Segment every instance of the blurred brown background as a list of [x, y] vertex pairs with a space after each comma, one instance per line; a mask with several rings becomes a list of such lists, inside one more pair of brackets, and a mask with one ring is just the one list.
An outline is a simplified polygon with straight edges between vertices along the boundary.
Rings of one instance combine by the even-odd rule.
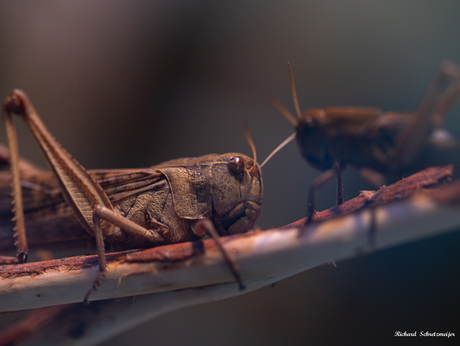
[[[28, 93], [48, 127], [69, 152], [87, 168], [116, 168], [145, 167], [173, 158], [234, 151], [251, 154], [241, 129], [242, 121], [247, 121], [257, 147], [259, 163], [294, 130], [269, 104], [268, 95], [275, 95], [293, 111], [286, 61], [292, 63], [301, 109], [333, 105], [377, 106], [387, 110], [414, 110], [437, 64], [445, 58], [460, 64], [460, 3], [456, 1], [372, 1], [368, 0], [324, 1], [42, 1], [0, 2], [0, 97], [4, 97], [14, 88], [19, 87]], [[228, 300], [184, 309], [164, 316], [108, 341], [103, 345], [127, 345], [136, 337], [138, 345], [236, 345], [275, 345], [390, 344], [396, 330], [453, 332], [460, 338], [459, 297], [460, 282], [458, 253], [460, 234], [456, 232], [338, 264], [337, 268], [323, 266], [278, 283], [274, 288], [267, 288]], [[304, 216], [306, 212], [306, 196], [311, 180], [318, 174], [304, 162], [292, 142], [264, 167], [265, 200], [258, 226], [263, 229], [281, 226]], [[22, 155], [45, 166], [41, 154], [21, 123], [20, 146]], [[351, 167], [345, 174], [345, 198], [351, 198], [368, 187]], [[319, 192], [318, 210], [334, 206], [335, 188], [332, 184]], [[459, 107], [455, 107], [445, 125], [452, 130], [459, 130]], [[437, 338], [436, 344], [455, 341]]]

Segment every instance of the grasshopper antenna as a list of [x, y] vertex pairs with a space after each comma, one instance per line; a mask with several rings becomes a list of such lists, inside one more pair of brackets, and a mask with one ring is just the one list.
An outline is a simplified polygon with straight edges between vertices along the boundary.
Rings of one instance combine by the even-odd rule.
[[250, 133], [249, 128], [246, 122], [244, 122], [243, 125], [243, 131], [245, 135], [247, 141], [251, 148], [253, 155], [253, 159], [254, 163], [252, 168], [251, 169], [251, 170], [255, 170], [256, 168], [257, 158], [256, 153], [256, 149]]
[[276, 148], [273, 150], [260, 166], [261, 169], [275, 154], [290, 142], [295, 138], [296, 134], [296, 132], [295, 132], [292, 134], [285, 140]]
[[295, 107], [298, 118], [302, 117], [301, 116], [301, 114], [297, 96], [295, 88], [295, 85], [292, 70], [289, 62], [288, 61], [288, 66], [290, 78], [292, 94], [293, 98], [294, 107]]
[[[298, 120], [294, 117], [280, 101], [274, 97], [270, 97], [269, 100], [273, 107], [277, 109], [293, 126], [297, 128], [298, 124]], [[293, 101], [294, 105], [298, 118], [300, 118], [301, 114], [297, 96], [295, 86], [292, 70], [289, 62], [287, 62], [290, 78]], [[261, 168], [280, 150], [295, 138], [297, 132], [295, 132], [281, 143], [265, 160], [260, 166]]]
[[298, 122], [295, 118], [279, 100], [274, 97], [270, 96], [269, 99], [269, 101], [272, 105], [275, 108], [295, 127], [297, 127], [298, 123]]
[[[298, 124], [298, 121], [287, 109], [279, 100], [272, 96], [270, 96], [269, 101], [275, 109], [276, 108], [295, 128]], [[294, 106], [296, 111], [297, 117], [300, 118], [301, 114], [297, 96], [295, 86], [292, 70], [289, 61], [288, 66], [290, 78], [291, 88]]]

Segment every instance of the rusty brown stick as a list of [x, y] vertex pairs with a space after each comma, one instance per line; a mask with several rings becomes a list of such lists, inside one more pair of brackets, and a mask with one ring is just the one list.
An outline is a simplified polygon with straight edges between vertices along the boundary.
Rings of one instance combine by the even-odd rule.
[[[242, 278], [250, 290], [255, 288], [251, 281], [268, 276], [276, 282], [287, 275], [293, 275], [292, 268], [296, 268], [296, 272], [311, 268], [321, 263], [353, 257], [357, 254], [375, 250], [451, 229], [460, 224], [458, 214], [460, 207], [460, 181], [438, 186], [443, 181], [450, 177], [453, 167], [440, 167], [429, 169], [382, 189], [375, 200], [374, 210], [377, 224], [376, 244], [373, 250], [368, 245], [368, 225], [371, 219], [371, 210], [363, 207], [370, 196], [374, 196], [374, 192], [367, 192], [337, 207], [317, 213], [324, 222], [312, 222], [312, 233], [299, 238], [297, 229], [292, 227], [299, 224], [302, 219], [283, 228], [237, 235], [221, 238], [229, 253], [240, 265]], [[115, 253], [108, 255], [108, 273], [105, 283], [91, 298], [95, 300], [197, 287], [218, 285], [233, 281], [220, 252], [212, 239], [202, 241], [168, 245], [145, 250]], [[97, 270], [96, 256], [79, 256], [71, 258], [10, 266], [5, 266], [1, 272], [0, 293], [3, 298], [0, 303], [0, 311], [11, 311], [50, 305], [78, 302]], [[410, 223], [410, 227], [399, 229], [402, 222]], [[275, 262], [269, 260], [273, 257]]]

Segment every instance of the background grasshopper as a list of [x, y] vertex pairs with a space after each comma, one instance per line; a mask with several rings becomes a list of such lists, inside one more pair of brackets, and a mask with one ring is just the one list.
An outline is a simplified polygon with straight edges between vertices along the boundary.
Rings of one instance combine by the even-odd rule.
[[205, 227], [199, 220], [210, 218], [220, 235], [240, 233], [252, 228], [260, 212], [263, 190], [261, 171], [256, 161], [242, 154], [232, 153], [220, 155], [212, 154], [196, 158], [188, 158], [169, 161], [147, 169], [88, 172], [62, 148], [47, 130], [26, 95], [21, 90], [14, 90], [4, 103], [3, 112], [11, 153], [11, 163], [13, 175], [13, 195], [18, 254], [15, 259], [2, 258], [4, 263], [18, 263], [26, 260], [28, 251], [25, 229], [24, 204], [26, 212], [36, 210], [33, 188], [23, 201], [21, 176], [15, 129], [12, 120], [12, 113], [22, 116], [41, 148], [53, 172], [54, 180], [33, 171], [27, 185], [39, 184], [47, 181], [52, 197], [48, 204], [52, 206], [62, 204], [62, 199], [56, 192], [58, 188], [78, 221], [85, 230], [96, 237], [100, 272], [92, 288], [97, 288], [106, 272], [104, 241], [128, 247], [145, 247], [196, 239], [204, 236], [207, 231], [213, 233], [213, 227]]
[[[382, 174], [393, 174], [399, 177], [404, 173], [433, 166], [460, 162], [460, 141], [451, 134], [440, 128], [445, 116], [460, 98], [460, 67], [449, 62], [443, 62], [438, 67], [416, 111], [412, 113], [404, 112], [385, 112], [377, 108], [343, 107], [313, 108], [301, 113], [296, 93], [291, 67], [288, 63], [293, 101], [297, 115], [297, 119], [277, 100], [272, 99], [272, 103], [296, 128], [295, 137], [302, 155], [313, 167], [323, 171], [312, 183], [308, 197], [308, 222], [313, 218], [315, 191], [320, 187], [336, 177], [337, 181], [337, 205], [343, 202], [342, 172], [348, 164], [356, 167], [363, 178], [377, 189], [385, 182]], [[274, 152], [294, 138], [292, 135], [277, 148]]]

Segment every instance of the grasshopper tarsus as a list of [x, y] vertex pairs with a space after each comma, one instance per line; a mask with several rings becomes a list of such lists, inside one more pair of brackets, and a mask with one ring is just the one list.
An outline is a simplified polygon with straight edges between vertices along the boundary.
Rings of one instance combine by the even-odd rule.
[[83, 303], [86, 305], [90, 304], [89, 303], [89, 297], [93, 290], [96, 291], [102, 282], [106, 274], [106, 273], [105, 269], [104, 271], [99, 271], [96, 279], [91, 287], [86, 293], [84, 297]]
[[19, 263], [26, 263], [28, 258], [28, 253], [24, 252], [18, 252], [16, 256], [18, 260]]
[[310, 229], [310, 225], [312, 224], [313, 220], [313, 215], [315, 211], [312, 211], [314, 212], [309, 213], [300, 227], [299, 227], [297, 236], [300, 238], [301, 237], [308, 233]]

